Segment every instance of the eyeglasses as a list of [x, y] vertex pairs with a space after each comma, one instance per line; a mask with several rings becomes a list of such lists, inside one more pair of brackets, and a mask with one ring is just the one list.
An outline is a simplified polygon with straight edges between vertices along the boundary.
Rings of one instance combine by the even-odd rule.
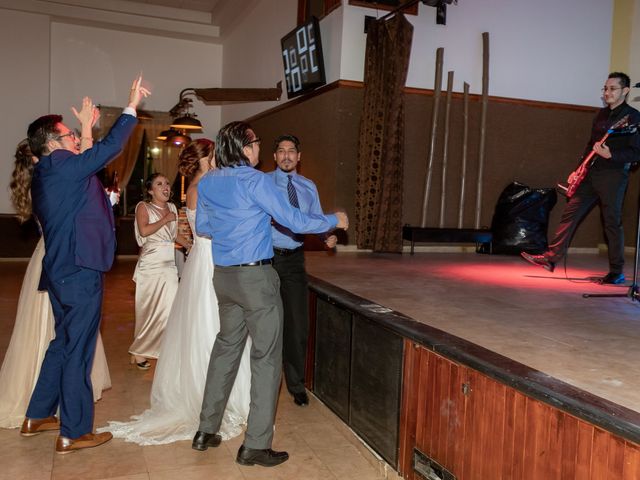
[[250, 145], [255, 143], [259, 146], [260, 146], [261, 140], [259, 137], [256, 137], [254, 140], [247, 142], [242, 146], [250, 146]]
[[608, 91], [611, 92], [622, 89], [622, 87], [603, 87], [601, 90], [602, 93], [604, 93]]
[[65, 137], [69, 137], [73, 140], [77, 140], [77, 136], [75, 132], [73, 131], [71, 131], [65, 134], [56, 136], [56, 140], [60, 141], [61, 140]]

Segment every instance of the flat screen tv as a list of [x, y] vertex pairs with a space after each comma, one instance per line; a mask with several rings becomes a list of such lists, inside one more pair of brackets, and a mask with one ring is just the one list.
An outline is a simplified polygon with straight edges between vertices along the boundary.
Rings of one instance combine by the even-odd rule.
[[319, 24], [317, 18], [313, 17], [307, 22], [295, 28], [281, 39], [281, 44], [288, 99], [293, 98], [308, 92], [326, 83]]

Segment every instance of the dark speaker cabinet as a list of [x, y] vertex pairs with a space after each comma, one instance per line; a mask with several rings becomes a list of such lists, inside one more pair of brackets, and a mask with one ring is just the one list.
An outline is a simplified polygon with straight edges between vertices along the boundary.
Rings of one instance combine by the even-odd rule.
[[344, 305], [326, 300], [317, 295], [316, 300], [315, 360], [314, 369], [314, 393], [391, 465], [395, 468], [398, 462], [399, 414], [400, 409], [403, 351], [403, 339], [373, 320], [352, 312]]
[[350, 395], [350, 426], [365, 440], [391, 465], [396, 467], [398, 459], [398, 441], [403, 352], [403, 339], [376, 323], [360, 316], [354, 316], [352, 328], [351, 376]]
[[316, 317], [314, 383], [314, 393], [346, 423], [349, 424], [349, 395], [352, 315], [347, 311], [318, 298], [316, 309]]

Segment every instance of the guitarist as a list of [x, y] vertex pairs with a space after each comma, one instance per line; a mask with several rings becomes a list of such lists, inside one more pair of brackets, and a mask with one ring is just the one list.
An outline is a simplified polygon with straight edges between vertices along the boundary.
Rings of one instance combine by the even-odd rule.
[[622, 210], [631, 164], [640, 161], [640, 135], [610, 137], [604, 142], [600, 141], [615, 123], [628, 116], [628, 124], [637, 124], [640, 120], [640, 112], [627, 104], [626, 99], [630, 90], [630, 77], [624, 73], [612, 72], [608, 77], [602, 90], [605, 107], [598, 112], [594, 120], [590, 140], [586, 147], [583, 158], [593, 150], [595, 155], [586, 175], [566, 205], [559, 225], [547, 251], [540, 255], [532, 255], [525, 252], [521, 253], [522, 257], [530, 263], [541, 266], [551, 272], [566, 253], [577, 226], [596, 204], [600, 204], [608, 246], [609, 271], [599, 282], [607, 284], [624, 284], [625, 278], [623, 273], [624, 259], [624, 244], [622, 220]]

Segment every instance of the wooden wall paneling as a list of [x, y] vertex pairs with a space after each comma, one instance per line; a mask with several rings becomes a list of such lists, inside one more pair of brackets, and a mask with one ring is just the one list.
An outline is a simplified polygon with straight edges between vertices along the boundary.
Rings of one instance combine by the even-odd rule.
[[418, 403], [419, 383], [421, 377], [419, 373], [420, 369], [421, 349], [411, 340], [405, 339], [404, 353], [403, 386], [399, 438], [399, 459], [398, 472], [407, 479], [413, 478], [412, 462], [413, 448], [416, 443], [416, 432], [418, 412]]
[[[506, 480], [510, 478], [517, 480], [525, 478], [524, 466], [525, 444], [525, 429], [526, 425], [523, 420], [526, 414], [527, 397], [516, 392], [514, 398], [514, 419], [515, 425], [513, 439], [513, 455], [511, 459], [512, 470], [511, 471], [511, 477], [507, 476], [502, 477]], [[509, 462], [508, 458], [505, 463]]]
[[577, 453], [575, 461], [576, 463], [575, 478], [580, 479], [587, 479], [591, 478], [590, 474], [593, 438], [593, 433], [594, 429], [591, 425], [578, 421], [577, 436]]
[[[464, 468], [464, 461], [466, 452], [465, 441], [467, 434], [467, 430], [468, 424], [466, 420], [469, 414], [470, 405], [471, 387], [470, 370], [458, 365], [457, 374], [460, 379], [460, 386], [452, 385], [452, 389], [459, 388], [458, 393], [460, 400], [458, 407], [458, 420], [456, 424], [456, 436], [453, 440], [457, 443], [454, 448], [454, 457], [452, 461], [447, 464], [451, 466], [451, 471], [458, 475], [462, 475]], [[463, 392], [463, 387], [469, 388]]]
[[[640, 480], [640, 446], [625, 440], [576, 418], [545, 403], [529, 397], [476, 371], [457, 364], [433, 352], [405, 341], [405, 357], [404, 386], [401, 419], [401, 472], [406, 479], [421, 479], [412, 469], [413, 445], [449, 470], [460, 480], [568, 480], [572, 479], [613, 480]], [[471, 387], [467, 396], [463, 394], [461, 386], [466, 383]]]
[[503, 460], [502, 456], [503, 452], [501, 447], [503, 442], [504, 428], [504, 408], [503, 404], [505, 387], [497, 382], [484, 377], [485, 401], [484, 415], [486, 416], [486, 422], [483, 423], [483, 428], [477, 441], [480, 445], [482, 464], [480, 471], [480, 478], [484, 479], [491, 478], [496, 476], [496, 472], [500, 472]]
[[514, 453], [514, 440], [516, 427], [515, 410], [515, 403], [516, 391], [512, 389], [506, 388], [504, 398], [504, 420], [502, 440], [502, 451], [503, 463], [496, 478], [508, 479], [513, 477], [512, 473]]
[[465, 380], [463, 374], [463, 370], [458, 364], [450, 363], [450, 377], [448, 397], [448, 411], [447, 424], [446, 447], [443, 459], [445, 465], [449, 466], [454, 472], [457, 458], [461, 457], [461, 445], [459, 440], [463, 434], [464, 417], [465, 407], [465, 398], [463, 394], [463, 384]]
[[565, 415], [561, 412], [555, 409], [550, 409], [548, 436], [546, 443], [546, 451], [548, 474], [549, 479], [561, 480], [563, 450], [562, 424], [562, 420]]
[[608, 433], [609, 439], [609, 446], [607, 464], [608, 466], [606, 480], [618, 480], [623, 478], [625, 461], [624, 457], [625, 453], [625, 441]]
[[426, 372], [425, 378], [426, 382], [425, 386], [420, 385], [421, 391], [425, 388], [424, 395], [421, 395], [419, 404], [424, 414], [418, 424], [418, 428], [421, 428], [421, 434], [416, 445], [423, 453], [432, 456], [433, 448], [432, 442], [433, 436], [433, 421], [434, 417], [437, 413], [435, 406], [437, 402], [436, 391], [436, 376], [435, 374], [437, 357], [433, 356], [430, 352], [426, 352], [425, 356], [427, 361], [424, 365]]
[[433, 415], [431, 419], [431, 430], [429, 451], [431, 456], [437, 460], [440, 464], [445, 464], [446, 456], [446, 442], [448, 426], [448, 410], [450, 375], [450, 368], [451, 363], [443, 358], [434, 356], [434, 371], [435, 379], [434, 384], [433, 407]]
[[569, 415], [562, 415], [562, 447], [561, 470], [561, 478], [564, 479], [576, 478], [576, 461], [578, 453], [578, 419]]
[[592, 440], [593, 438], [590, 474], [592, 479], [604, 479], [608, 478], [607, 469], [608, 471], [608, 451], [610, 440], [611, 439], [609, 434], [597, 428], [593, 428], [593, 433]]
[[546, 471], [547, 461], [546, 455], [547, 451], [546, 447], [549, 435], [549, 423], [547, 419], [550, 413], [551, 408], [540, 402], [527, 398], [526, 406], [526, 419], [524, 452], [524, 478], [549, 478]]
[[461, 478], [482, 480], [481, 471], [483, 459], [482, 457], [483, 443], [488, 440], [481, 435], [489, 430], [488, 425], [489, 419], [484, 415], [486, 395], [486, 378], [477, 372], [472, 370], [469, 375], [471, 388], [471, 393], [469, 397], [469, 403], [465, 418], [465, 460]]
[[624, 452], [624, 466], [622, 480], [636, 480], [640, 478], [640, 446], [626, 442], [625, 441]]
[[427, 429], [431, 412], [429, 410], [431, 404], [430, 397], [433, 390], [433, 385], [434, 379], [431, 371], [432, 367], [432, 363], [429, 355], [427, 351], [421, 349], [420, 370], [420, 376], [417, 409], [418, 413], [417, 420], [416, 443], [416, 447], [426, 453], [428, 453], [425, 444], [428, 438], [428, 434]]

